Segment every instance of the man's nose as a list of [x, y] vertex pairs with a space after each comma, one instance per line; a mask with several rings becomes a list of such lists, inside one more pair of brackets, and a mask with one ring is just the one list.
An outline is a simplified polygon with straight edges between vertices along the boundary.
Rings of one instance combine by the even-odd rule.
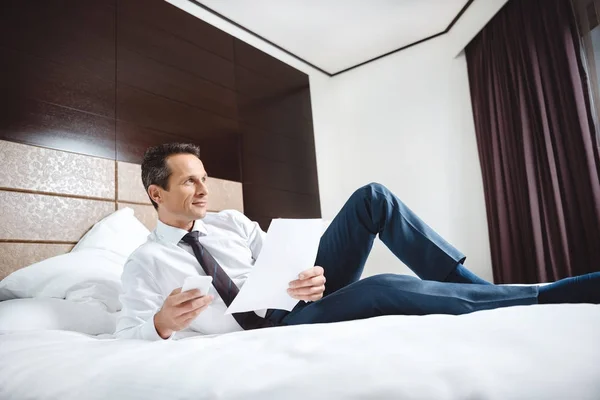
[[200, 182], [197, 186], [196, 184], [196, 195], [202, 195], [207, 196], [208, 194], [208, 189], [205, 183]]

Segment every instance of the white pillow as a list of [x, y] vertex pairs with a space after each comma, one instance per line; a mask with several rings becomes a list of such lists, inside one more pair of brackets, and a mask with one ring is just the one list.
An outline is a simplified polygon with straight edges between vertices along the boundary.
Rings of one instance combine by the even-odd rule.
[[48, 297], [64, 299], [82, 303], [100, 305], [109, 312], [114, 312], [121, 309], [121, 304], [118, 298], [122, 287], [120, 279], [125, 261], [122, 257], [106, 250], [94, 250], [90, 249], [73, 252], [53, 257], [13, 272], [0, 282], [0, 301], [21, 298]]
[[71, 251], [75, 252], [87, 249], [97, 249], [111, 251], [127, 260], [130, 254], [142, 244], [145, 243], [150, 232], [134, 215], [134, 210], [128, 207], [119, 210], [111, 214], [95, 224], [83, 237]]
[[116, 315], [107, 312], [97, 307], [68, 301], [60, 299], [46, 298], [47, 299], [38, 298], [34, 299], [17, 299], [0, 302], [0, 331], [56, 330], [63, 330], [74, 331], [92, 335], [107, 334], [114, 333], [116, 325]]

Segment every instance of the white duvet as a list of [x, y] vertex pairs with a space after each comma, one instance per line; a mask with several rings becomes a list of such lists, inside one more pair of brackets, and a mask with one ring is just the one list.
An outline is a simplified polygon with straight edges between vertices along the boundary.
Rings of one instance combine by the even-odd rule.
[[459, 316], [391, 316], [341, 323], [284, 327], [211, 336], [186, 338], [178, 341], [150, 342], [95, 337], [68, 331], [3, 332], [0, 336], [0, 396], [1, 400], [44, 399], [122, 400], [133, 399], [351, 399], [578, 399], [600, 400], [600, 306], [583, 304], [514, 307]]

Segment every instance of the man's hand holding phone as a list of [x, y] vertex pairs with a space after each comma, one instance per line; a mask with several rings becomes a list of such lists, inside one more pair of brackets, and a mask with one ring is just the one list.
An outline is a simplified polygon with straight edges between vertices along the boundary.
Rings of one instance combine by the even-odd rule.
[[187, 328], [196, 317], [209, 306], [213, 299], [213, 296], [206, 295], [212, 281], [212, 277], [200, 276], [186, 278], [182, 287], [173, 290], [166, 299], [159, 312], [155, 314], [154, 319], [155, 328], [160, 337], [164, 339], [168, 338], [175, 332]]

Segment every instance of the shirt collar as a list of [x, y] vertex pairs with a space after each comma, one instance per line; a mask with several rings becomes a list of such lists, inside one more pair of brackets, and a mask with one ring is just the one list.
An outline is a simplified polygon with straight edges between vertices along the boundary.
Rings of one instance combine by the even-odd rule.
[[[175, 245], [179, 243], [182, 239], [188, 232], [187, 230], [171, 226], [166, 224], [159, 220], [157, 220], [157, 225], [155, 229], [158, 238], [162, 240]], [[207, 230], [205, 224], [200, 220], [196, 220], [192, 229], [192, 231], [198, 231], [203, 235], [207, 235]]]

